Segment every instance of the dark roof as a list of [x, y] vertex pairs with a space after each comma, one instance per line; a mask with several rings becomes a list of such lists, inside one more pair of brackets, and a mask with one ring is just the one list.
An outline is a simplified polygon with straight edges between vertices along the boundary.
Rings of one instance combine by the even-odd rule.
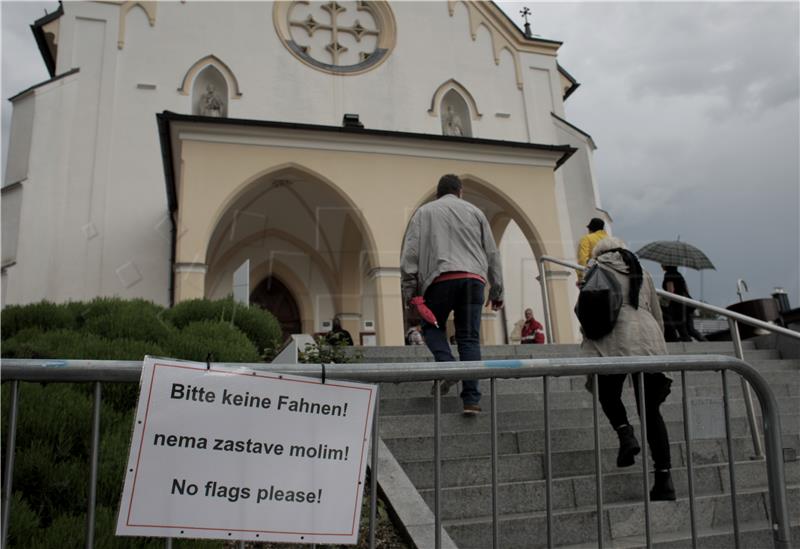
[[578, 150], [570, 145], [553, 145], [464, 137], [449, 136], [434, 134], [404, 132], [348, 127], [246, 119], [225, 118], [178, 114], [170, 111], [165, 111], [156, 115], [158, 124], [164, 170], [167, 183], [167, 192], [170, 211], [175, 211], [178, 205], [175, 189], [175, 175], [172, 160], [172, 149], [169, 126], [171, 122], [181, 122], [284, 129], [291, 130], [300, 130], [381, 137], [392, 137], [406, 139], [420, 139], [429, 141], [459, 143], [466, 145], [487, 145], [508, 148], [536, 150], [562, 153], [556, 164], [554, 171], [564, 163]]
[[58, 9], [36, 20], [30, 27], [34, 35], [37, 45], [45, 63], [50, 76], [55, 76], [56, 65], [56, 61], [48, 47], [43, 28], [47, 24], [59, 18], [64, 14], [63, 4], [60, 0]]
[[22, 96], [32, 91], [37, 88], [79, 72], [80, 68], [74, 68], [68, 71], [44, 81], [36, 84], [20, 92], [13, 96], [8, 99], [9, 101], [13, 101]]
[[551, 116], [578, 132], [590, 140], [594, 143], [594, 141], [591, 135], [576, 126], [552, 112], [551, 111]]
[[566, 91], [563, 96], [563, 100], [566, 100], [580, 85], [571, 74], [564, 69], [561, 65], [557, 63], [557, 67], [560, 74], [561, 74], [570, 81], [571, 85]]

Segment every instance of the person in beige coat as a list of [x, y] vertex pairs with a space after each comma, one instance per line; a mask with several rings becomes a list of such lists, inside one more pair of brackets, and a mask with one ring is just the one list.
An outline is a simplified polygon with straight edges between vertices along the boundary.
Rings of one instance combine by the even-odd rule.
[[[667, 353], [664, 337], [661, 312], [653, 281], [649, 274], [642, 269], [636, 256], [627, 249], [623, 241], [611, 236], [598, 242], [592, 253], [595, 262], [603, 269], [613, 274], [619, 283], [623, 297], [623, 303], [613, 331], [596, 341], [584, 337], [581, 347], [585, 354], [595, 356], [636, 356], [663, 355]], [[668, 432], [659, 408], [670, 392], [671, 380], [662, 373], [644, 374], [645, 402], [648, 441], [654, 463], [655, 481], [650, 494], [650, 500], [675, 500], [675, 493], [670, 473], [671, 463]], [[598, 375], [598, 397], [605, 415], [618, 435], [620, 443], [617, 460], [617, 467], [625, 467], [633, 465], [640, 448], [621, 398], [626, 374]], [[637, 373], [633, 377], [637, 408], [641, 406]]]

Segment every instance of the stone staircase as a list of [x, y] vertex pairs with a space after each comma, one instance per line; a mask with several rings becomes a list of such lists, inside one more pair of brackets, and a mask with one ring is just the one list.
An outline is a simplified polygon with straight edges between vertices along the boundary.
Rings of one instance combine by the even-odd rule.
[[[500, 547], [504, 549], [546, 547], [547, 541], [545, 502], [543, 410], [541, 378], [497, 380], [498, 415]], [[442, 399], [442, 516], [447, 547], [487, 549], [492, 546], [490, 406], [489, 381], [482, 383], [484, 413], [477, 417], [463, 417], [456, 387]], [[593, 414], [591, 394], [584, 389], [584, 377], [551, 378], [550, 388], [554, 526], [554, 544], [565, 547], [597, 547], [597, 521], [595, 497]], [[717, 372], [687, 373], [691, 412], [696, 513], [701, 547], [733, 547], [732, 522], [727, 451], [723, 424], [721, 377]], [[419, 494], [416, 500], [403, 496], [391, 505], [433, 506], [433, 403], [429, 383], [386, 384], [381, 386], [380, 433], [383, 442]], [[751, 459], [753, 452], [738, 375], [731, 374], [729, 380], [739, 522], [744, 547], [772, 547], [765, 463]], [[761, 371], [777, 396], [781, 413], [787, 493], [795, 543], [800, 536], [800, 359], [783, 359], [775, 349], [757, 349], [752, 342], [745, 342], [745, 360]], [[620, 469], [615, 466], [617, 437], [600, 412], [603, 473], [604, 535], [607, 547], [645, 547], [641, 455], [634, 467]], [[662, 408], [670, 436], [677, 501], [651, 503], [651, 530], [655, 547], [688, 547], [691, 537], [680, 376], [676, 375], [672, 393]], [[485, 346], [483, 359], [569, 357], [579, 355], [578, 345]], [[426, 347], [378, 347], [361, 349], [363, 362], [420, 362], [433, 360]], [[670, 354], [733, 354], [730, 342], [669, 344]], [[624, 402], [640, 439], [632, 388], [626, 385]], [[418, 547], [432, 546], [432, 532], [414, 537]]]

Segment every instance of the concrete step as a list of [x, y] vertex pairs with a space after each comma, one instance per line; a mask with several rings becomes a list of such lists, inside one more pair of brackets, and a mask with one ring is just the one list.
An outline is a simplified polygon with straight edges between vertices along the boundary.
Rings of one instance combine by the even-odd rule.
[[[381, 412], [387, 416], [414, 414], [433, 414], [433, 398], [428, 397], [389, 398], [381, 401]], [[544, 402], [542, 393], [498, 393], [498, 411], [502, 412], [528, 409], [543, 412]], [[583, 409], [592, 407], [592, 393], [585, 391], [554, 391], [549, 394], [549, 404], [551, 412], [570, 409]], [[800, 410], [800, 405], [794, 406], [800, 399], [800, 383], [772, 387], [773, 393], [780, 402], [780, 412]], [[700, 407], [713, 402], [722, 402], [722, 388], [710, 386], [689, 387], [687, 392], [690, 402]], [[442, 397], [441, 408], [442, 413], [459, 413], [462, 408], [462, 403], [455, 388], [447, 395]], [[665, 403], [682, 406], [683, 393], [680, 387], [673, 386], [673, 390]], [[626, 406], [635, 404], [632, 390], [626, 389], [623, 394], [623, 401]], [[731, 401], [741, 400], [743, 394], [738, 384], [731, 388]], [[481, 404], [484, 410], [489, 410], [491, 403], [489, 391], [485, 391]]]
[[[500, 546], [506, 549], [545, 547], [547, 542], [546, 516], [544, 512], [528, 512], [500, 516]], [[593, 505], [554, 513], [554, 540], [556, 545], [583, 544], [589, 543], [597, 538], [597, 520], [596, 507]], [[645, 535], [644, 504], [639, 501], [608, 504], [603, 509], [604, 538], [613, 540]], [[460, 549], [484, 549], [492, 546], [492, 516], [445, 520], [444, 527]], [[680, 498], [674, 502], [653, 502], [650, 507], [651, 513], [651, 530], [655, 535], [679, 533], [683, 535], [690, 530], [689, 498]], [[732, 527], [731, 499], [729, 494], [711, 494], [696, 497], [695, 504], [698, 528], [704, 531]], [[737, 507], [740, 520], [747, 524], [766, 524], [769, 505], [766, 489], [748, 489], [738, 491]], [[800, 509], [800, 486], [792, 485], [786, 487], [790, 509]]]
[[[425, 396], [381, 399], [381, 413], [386, 416], [413, 414], [428, 414], [433, 412], [433, 397]], [[517, 410], [537, 410], [541, 412], [544, 406], [543, 393], [519, 392], [501, 392], [499, 383], [497, 391], [498, 397], [497, 405], [499, 413]], [[554, 391], [549, 394], [550, 411], [561, 411], [573, 409], [592, 409], [592, 394], [584, 389], [576, 391]], [[800, 383], [786, 386], [783, 395], [774, 395], [779, 399], [779, 411], [800, 413], [800, 400], [797, 395], [787, 396], [790, 391], [800, 391]], [[713, 385], [703, 390], [704, 396], [693, 394], [694, 386], [688, 391], [690, 402], [703, 406], [715, 401], [722, 402], [723, 392], [721, 385], [716, 388], [716, 393], [711, 389]], [[445, 413], [460, 413], [462, 408], [462, 402], [459, 397], [459, 389], [452, 387], [448, 394], [441, 398], [441, 410]], [[682, 389], [673, 383], [673, 389], [664, 406], [674, 405], [682, 407]], [[739, 382], [733, 385], [729, 384], [732, 405], [738, 406], [743, 394]], [[491, 405], [490, 390], [484, 382], [481, 387], [484, 394], [481, 404], [485, 410], [489, 410]], [[633, 391], [626, 387], [623, 393], [623, 400], [626, 405], [635, 403]]]
[[[491, 436], [489, 426], [466, 433], [443, 434], [441, 438], [442, 458], [448, 458], [487, 455], [491, 453]], [[381, 428], [381, 437], [399, 462], [417, 459], [433, 459], [433, 436], [416, 433], [403, 436], [391, 436], [384, 434], [383, 430], [388, 428], [383, 421]], [[498, 432], [498, 450], [500, 454], [539, 452], [544, 451], [544, 438], [542, 429], [519, 429]], [[553, 452], [560, 452], [578, 450], [591, 450], [594, 446], [594, 432], [592, 426], [586, 426], [551, 430], [551, 445]], [[732, 438], [742, 438], [750, 436], [746, 418], [742, 417], [732, 417], [731, 422]], [[601, 421], [600, 438], [602, 447], [615, 447], [617, 439], [615, 432]], [[794, 436], [800, 432], [797, 428], [797, 416], [792, 416], [794, 425], [794, 430], [783, 420], [781, 425], [784, 436], [784, 446], [796, 443]], [[671, 441], [682, 441], [684, 431], [682, 422], [666, 422]], [[476, 418], [461, 418], [470, 422]]]
[[[769, 524], [765, 521], [740, 523], [740, 546], [747, 549], [766, 548], [774, 548], [774, 538]], [[698, 531], [697, 549], [728, 549], [736, 545], [732, 528], [713, 528]], [[653, 549], [685, 549], [692, 546], [691, 533], [687, 531], [655, 534], [651, 536]], [[643, 549], [647, 547], [645, 536], [630, 536], [607, 541], [605, 545], [608, 549]], [[597, 541], [587, 543], [568, 545], [558, 545], [562, 549], [597, 549]], [[790, 529], [792, 539], [796, 541], [800, 538], [800, 522], [795, 522]]]
[[[492, 493], [490, 484], [446, 488], [442, 490], [441, 505], [443, 520], [485, 516], [492, 514]], [[546, 511], [545, 480], [498, 483], [498, 513], [511, 514]], [[553, 479], [552, 494], [554, 510], [565, 510], [595, 505], [596, 481], [594, 475]], [[603, 504], [643, 501], [642, 469], [639, 465], [603, 475]], [[729, 493], [729, 479], [728, 466], [720, 464], [694, 467], [694, 487], [696, 496]], [[764, 462], [741, 462], [734, 464], [738, 490], [766, 486], [766, 467]], [[687, 469], [683, 468], [672, 468], [673, 480], [678, 497], [688, 497]], [[786, 465], [786, 480], [789, 485], [800, 484], [800, 462], [791, 462]], [[432, 509], [434, 503], [434, 490], [425, 488], [419, 492]], [[647, 490], [651, 488], [653, 474], [651, 469]]]
[[[459, 487], [491, 483], [491, 457], [487, 455], [443, 459], [441, 465], [442, 487]], [[498, 455], [498, 482], [535, 481], [544, 479], [545, 458], [543, 452], [527, 452], [523, 453], [502, 454]], [[554, 479], [595, 474], [594, 450], [572, 450], [561, 452], [554, 452], [551, 457], [551, 468]], [[693, 442], [692, 453], [694, 467], [711, 464], [727, 464], [727, 443], [723, 440], [700, 440]], [[429, 458], [401, 461], [404, 471], [419, 490], [433, 488], [434, 480], [433, 462]], [[748, 437], [733, 438], [734, 457], [738, 461], [748, 462], [753, 454], [752, 440]], [[601, 448], [602, 471], [609, 474], [625, 471], [616, 467], [617, 448], [615, 441], [613, 446]], [[686, 448], [684, 443], [674, 441], [670, 444], [673, 467], [686, 467]], [[800, 435], [787, 436], [787, 440], [800, 445]], [[764, 465], [761, 461], [749, 462]]]
[[[419, 435], [432, 435], [434, 431], [433, 414], [407, 414], [381, 417], [380, 431], [381, 436], [388, 437]], [[477, 417], [463, 417], [460, 403], [454, 402], [441, 414], [440, 429], [443, 434], [468, 434], [483, 430], [490, 431], [491, 415], [487, 412], [482, 413]], [[497, 412], [497, 425], [501, 432], [516, 429], [544, 429], [544, 419], [541, 407]], [[550, 424], [551, 429], [562, 429], [593, 425], [593, 408], [586, 407], [552, 410]], [[715, 426], [721, 431], [724, 427], [723, 419], [724, 407], [722, 401], [708, 397], [690, 399], [690, 412], [696, 425], [701, 419], [700, 414], [714, 415], [713, 421], [709, 421], [709, 429]], [[789, 397], [778, 401], [783, 431], [800, 432], [800, 400]], [[659, 408], [666, 423], [683, 421], [683, 412], [682, 403], [668, 401]], [[743, 399], [730, 399], [730, 418], [746, 417], [746, 408]], [[624, 402], [628, 411], [629, 421], [634, 422], [636, 414], [635, 402]], [[600, 409], [599, 411], [601, 424], [607, 422]], [[488, 410], [490, 403], [483, 401], [484, 410]], [[518, 402], [520, 407], [528, 404], [524, 402]], [[756, 404], [756, 417], [760, 410]]]

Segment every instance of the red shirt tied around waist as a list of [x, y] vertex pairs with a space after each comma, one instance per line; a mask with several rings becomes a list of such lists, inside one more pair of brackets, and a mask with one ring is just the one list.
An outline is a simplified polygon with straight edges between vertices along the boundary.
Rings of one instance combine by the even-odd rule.
[[475, 279], [480, 281], [486, 284], [486, 280], [479, 275], [467, 272], [461, 271], [450, 271], [442, 274], [435, 278], [432, 284], [449, 280], [468, 279]]
[[532, 309], [525, 309], [525, 321], [521, 330], [521, 344], [543, 344], [545, 341], [543, 327], [533, 316]]

